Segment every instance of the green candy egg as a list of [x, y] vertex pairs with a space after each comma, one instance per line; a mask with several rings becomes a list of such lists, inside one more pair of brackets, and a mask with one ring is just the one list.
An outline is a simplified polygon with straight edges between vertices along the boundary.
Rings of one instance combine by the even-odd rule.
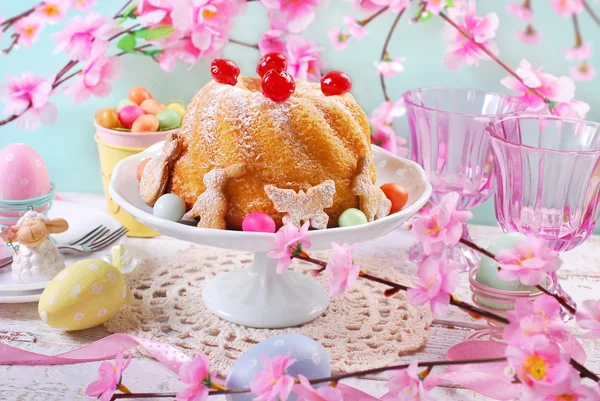
[[354, 208], [349, 208], [343, 212], [340, 216], [338, 220], [338, 225], [341, 227], [346, 227], [360, 225], [365, 224], [368, 222], [365, 214], [361, 210]]
[[166, 109], [156, 114], [156, 117], [159, 121], [160, 125], [160, 131], [173, 129], [180, 126], [182, 120], [180, 114], [176, 110], [170, 109]]
[[130, 105], [136, 105], [136, 106], [138, 105], [129, 99], [121, 99], [117, 104], [116, 110], [119, 111], [124, 107]]
[[[511, 281], [507, 281], [503, 280], [498, 277], [498, 263], [486, 256], [482, 256], [475, 278], [478, 283], [495, 289], [509, 291], [528, 291], [532, 293], [540, 292], [533, 286], [526, 286], [521, 284], [519, 280]], [[497, 238], [487, 249], [489, 251], [495, 254], [499, 251], [513, 248], [517, 242], [526, 238], [526, 236], [520, 233], [506, 233]], [[478, 301], [483, 305], [490, 308], [498, 310], [508, 310], [513, 309], [512, 305], [497, 303], [478, 298]]]

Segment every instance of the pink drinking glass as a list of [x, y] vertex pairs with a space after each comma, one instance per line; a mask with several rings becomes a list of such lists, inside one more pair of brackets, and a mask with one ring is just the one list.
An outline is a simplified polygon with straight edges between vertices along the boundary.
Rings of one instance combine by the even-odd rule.
[[[600, 198], [600, 124], [577, 119], [543, 116], [519, 115], [499, 119], [488, 128], [494, 159], [496, 174], [495, 210], [497, 221], [503, 230], [520, 232], [526, 235], [540, 238], [548, 242], [549, 246], [559, 252], [567, 251], [579, 245], [593, 233], [600, 214], [599, 202]], [[568, 298], [557, 281], [555, 273], [551, 275], [558, 292]]]
[[[468, 210], [484, 202], [490, 197], [494, 190], [493, 163], [486, 127], [497, 118], [525, 110], [526, 106], [514, 97], [471, 89], [439, 87], [410, 90], [403, 95], [408, 117], [412, 158], [423, 167], [433, 187], [431, 202], [437, 204], [446, 193], [456, 192], [460, 195], [459, 209]], [[454, 246], [446, 246], [443, 252], [469, 270], [479, 263], [479, 254], [464, 246], [460, 244]], [[421, 244], [417, 244], [410, 249], [410, 259], [419, 263], [426, 257]], [[463, 230], [463, 237], [470, 239], [466, 225]]]

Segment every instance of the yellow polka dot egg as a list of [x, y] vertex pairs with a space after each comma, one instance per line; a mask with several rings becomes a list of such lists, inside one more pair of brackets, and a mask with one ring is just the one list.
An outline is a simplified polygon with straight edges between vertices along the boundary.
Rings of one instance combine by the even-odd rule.
[[105, 261], [98, 259], [90, 259], [77, 262], [64, 269], [49, 282], [40, 299], [38, 307], [38, 311], [42, 320], [52, 327], [65, 330], [80, 330], [96, 326], [105, 322], [118, 312], [123, 303], [131, 301], [131, 293], [126, 285], [122, 272], [116, 267]]

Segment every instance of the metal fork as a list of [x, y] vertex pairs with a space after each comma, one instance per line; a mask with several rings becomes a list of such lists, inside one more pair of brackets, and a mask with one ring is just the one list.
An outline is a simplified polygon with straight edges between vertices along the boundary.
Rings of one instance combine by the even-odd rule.
[[[102, 225], [100, 225], [90, 232], [79, 238], [66, 244], [57, 244], [57, 247], [62, 254], [79, 254], [92, 253], [100, 250], [108, 246], [129, 232], [125, 227], [121, 227], [118, 229], [111, 232], [110, 230]], [[13, 257], [9, 256], [0, 260], [0, 268], [4, 267], [12, 263]]]

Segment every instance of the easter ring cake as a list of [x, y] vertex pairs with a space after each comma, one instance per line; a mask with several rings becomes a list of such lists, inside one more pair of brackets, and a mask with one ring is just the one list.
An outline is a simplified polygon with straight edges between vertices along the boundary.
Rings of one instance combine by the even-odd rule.
[[[313, 228], [335, 227], [341, 213], [350, 208], [360, 208], [370, 221], [389, 214], [390, 203], [380, 189], [374, 185], [376, 172], [372, 162], [369, 125], [365, 113], [350, 93], [326, 96], [321, 84], [295, 80], [291, 94], [284, 100], [272, 98], [265, 90], [266, 74], [262, 79], [237, 75], [235, 84], [212, 81], [199, 90], [190, 103], [179, 133], [168, 138], [161, 157], [151, 161], [144, 169], [140, 187], [142, 198], [152, 206], [161, 194], [168, 192], [177, 195], [185, 201], [189, 217], [200, 217], [199, 227], [241, 229], [244, 218], [255, 211], [271, 216], [278, 228], [294, 215], [298, 223], [310, 220]], [[208, 214], [221, 218], [222, 222], [210, 223]], [[291, 208], [302, 209], [300, 213], [289, 213]]]

